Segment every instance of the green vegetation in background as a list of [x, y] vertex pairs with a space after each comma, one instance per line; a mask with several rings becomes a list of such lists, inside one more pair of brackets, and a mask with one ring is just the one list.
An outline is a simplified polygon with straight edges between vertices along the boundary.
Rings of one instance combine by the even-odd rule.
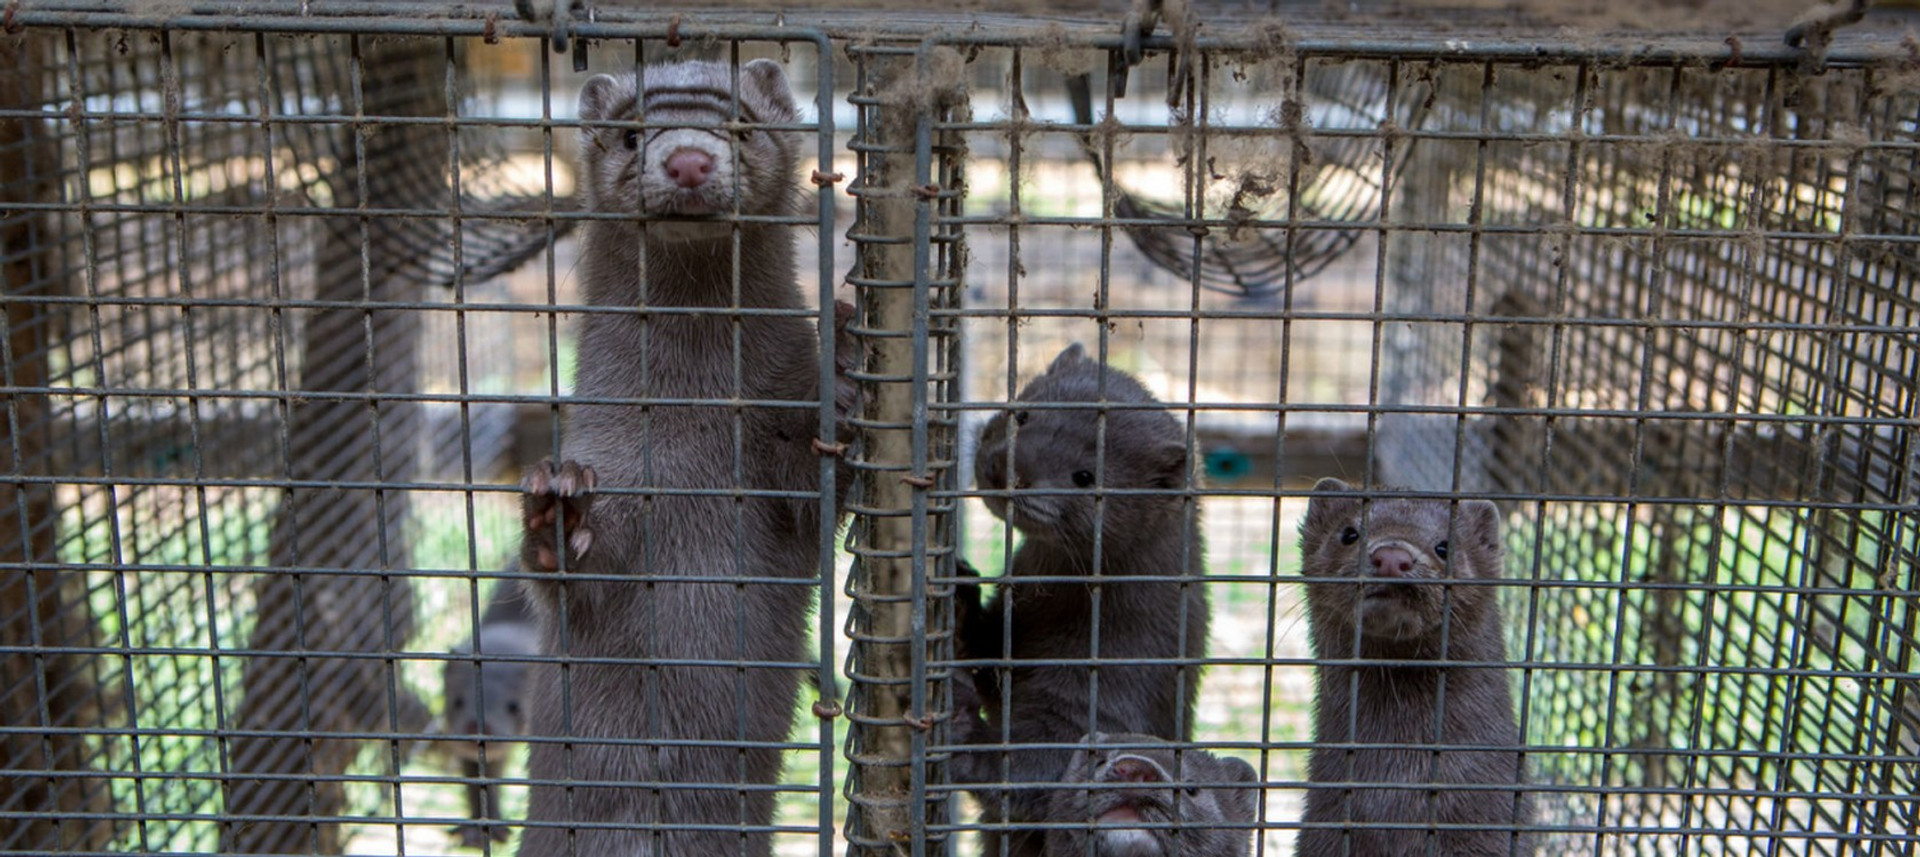
[[[1534, 755], [1536, 778], [1584, 786], [1701, 788], [1783, 782], [1795, 790], [1846, 795], [1863, 776], [1854, 762], [1802, 756], [1879, 745], [1890, 730], [1888, 705], [1872, 696], [1885, 691], [1888, 682], [1862, 682], [1825, 671], [1871, 671], [1894, 662], [1868, 650], [1874, 627], [1905, 615], [1899, 599], [1876, 597], [1874, 574], [1890, 546], [1887, 515], [1871, 511], [1833, 515], [1831, 524], [1856, 536], [1849, 542], [1822, 536], [1806, 510], [1753, 507], [1661, 507], [1657, 526], [1645, 511], [1623, 541], [1619, 506], [1563, 506], [1544, 526], [1536, 626], [1528, 738], [1537, 745], [1566, 747], [1584, 752]], [[1522, 657], [1530, 592], [1518, 587], [1507, 593], [1513, 654]], [[1515, 576], [1532, 568], [1533, 526], [1517, 523], [1508, 529]], [[1637, 753], [1610, 756], [1605, 782], [1599, 782], [1601, 756], [1591, 751], [1626, 748]], [[1552, 580], [1626, 584], [1618, 587], [1554, 587]], [[1806, 587], [1845, 588], [1853, 592], [1816, 595]], [[1607, 666], [1599, 670], [1555, 669], [1562, 664]], [[1649, 583], [1681, 584], [1664, 590], [1634, 585]], [[1822, 540], [1831, 560], [1817, 563]], [[1794, 812], [1843, 812], [1800, 807]]]

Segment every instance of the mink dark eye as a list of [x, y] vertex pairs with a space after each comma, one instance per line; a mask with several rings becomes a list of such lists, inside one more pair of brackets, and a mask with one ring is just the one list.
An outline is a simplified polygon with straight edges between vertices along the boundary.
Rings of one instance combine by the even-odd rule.
[[639, 134], [637, 129], [630, 129], [624, 132], [623, 141], [625, 148], [629, 150], [637, 150], [639, 141]]
[[1013, 414], [1013, 417], [1016, 424], [1021, 425], [1027, 424], [1030, 414], [1026, 411], [1018, 411]]
[[1342, 545], [1351, 545], [1357, 542], [1360, 537], [1360, 533], [1357, 528], [1350, 526], [1343, 530], [1340, 537]]
[[1072, 473], [1072, 480], [1077, 487], [1086, 488], [1093, 486], [1095, 482], [1095, 475], [1090, 471], [1083, 470]]
[[1199, 788], [1193, 785], [1189, 785], [1185, 787], [1186, 794], [1190, 797], [1197, 798], [1199, 795]]
[[1434, 555], [1439, 558], [1444, 560], [1448, 557], [1449, 547], [1448, 542], [1442, 541], [1434, 546], [1433, 551]]

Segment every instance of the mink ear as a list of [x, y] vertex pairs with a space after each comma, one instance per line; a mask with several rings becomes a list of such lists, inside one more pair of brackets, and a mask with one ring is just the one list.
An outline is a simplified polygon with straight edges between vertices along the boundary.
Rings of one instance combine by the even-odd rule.
[[1220, 756], [1218, 758], [1223, 767], [1222, 780], [1228, 782], [1256, 783], [1259, 779], [1257, 772], [1249, 763], [1236, 757]]
[[1076, 342], [1069, 346], [1053, 359], [1047, 371], [1049, 373], [1059, 371], [1077, 362], [1089, 360], [1087, 356], [1083, 344]]
[[798, 108], [784, 69], [777, 61], [762, 58], [751, 61], [741, 66], [739, 78], [741, 91], [755, 94], [759, 100], [770, 106], [777, 115], [770, 115], [763, 117], [768, 122], [788, 122], [798, 117]]
[[[1351, 498], [1324, 496], [1309, 496], [1309, 510], [1301, 523], [1302, 533], [1315, 529], [1340, 513], [1339, 508], [1352, 501]], [[1324, 495], [1330, 492], [1345, 492], [1351, 490], [1351, 486], [1339, 479], [1328, 477], [1318, 481], [1313, 489], [1314, 495]]]
[[[619, 79], [607, 74], [599, 74], [588, 80], [580, 91], [578, 111], [580, 120], [590, 122], [605, 121], [611, 119], [621, 88]], [[587, 127], [582, 127], [582, 135], [595, 133], [599, 129]]]
[[[1456, 531], [1461, 539], [1470, 539], [1496, 560], [1504, 553], [1500, 535], [1500, 514], [1496, 505], [1486, 499], [1463, 501], [1459, 503], [1456, 524]], [[1497, 561], [1488, 573], [1498, 577], [1501, 570], [1500, 565]]]
[[1156, 445], [1149, 453], [1151, 466], [1158, 477], [1159, 487], [1171, 489], [1185, 487], [1187, 483], [1188, 462], [1186, 445], [1182, 442], [1169, 441]]
[[1224, 782], [1245, 783], [1250, 787], [1220, 789], [1216, 791], [1224, 819], [1230, 822], [1250, 822], [1254, 820], [1257, 810], [1259, 776], [1256, 770], [1246, 761], [1232, 757], [1219, 757], [1223, 769], [1221, 778]]

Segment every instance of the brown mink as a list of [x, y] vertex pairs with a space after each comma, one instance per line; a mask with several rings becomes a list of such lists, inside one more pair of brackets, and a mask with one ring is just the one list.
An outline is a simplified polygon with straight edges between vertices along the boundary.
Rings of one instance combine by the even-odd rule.
[[[790, 225], [728, 215], [790, 215], [796, 192], [797, 135], [765, 127], [797, 121], [796, 104], [780, 64], [759, 59], [748, 63], [683, 62], [587, 80], [580, 94], [582, 183], [586, 210], [631, 216], [585, 223], [580, 269], [585, 300], [596, 308], [645, 310], [582, 314], [574, 404], [569, 404], [565, 462], [534, 467], [524, 481], [522, 565], [531, 573], [566, 569], [526, 586], [541, 625], [544, 651], [575, 662], [534, 669], [528, 824], [520, 855], [767, 855], [782, 748], [793, 718], [799, 674], [813, 665], [802, 652], [821, 559], [821, 464], [814, 446], [819, 415], [818, 334], [797, 287]], [[611, 127], [602, 123], [643, 119], [648, 128]], [[835, 388], [836, 404], [850, 406], [847, 391]]]
[[[1512, 706], [1497, 590], [1487, 585], [1442, 586], [1440, 580], [1493, 580], [1502, 576], [1501, 516], [1489, 500], [1375, 498], [1328, 495], [1353, 490], [1336, 478], [1318, 482], [1300, 533], [1313, 654], [1316, 658], [1315, 722], [1304, 823], [1295, 852], [1300, 855], [1503, 855], [1532, 853], [1532, 836], [1518, 832], [1530, 819], [1529, 801], [1522, 790], [1520, 743]], [[1390, 747], [1350, 749], [1347, 744], [1382, 744]]]
[[[1006, 658], [1004, 685], [994, 667], [955, 677], [955, 744], [1073, 744], [1090, 732], [1144, 734], [1166, 739], [1190, 740], [1199, 670], [1182, 662], [1205, 654], [1210, 609], [1203, 582], [1204, 546], [1183, 426], [1131, 376], [1089, 358], [1077, 343], [1064, 351], [1020, 392], [1013, 410], [995, 415], [985, 428], [975, 461], [977, 485], [991, 494], [986, 505], [1025, 536], [1007, 574], [961, 634], [969, 658]], [[1055, 783], [1072, 759], [1071, 748], [1034, 748], [956, 752], [951, 767], [955, 783]], [[1046, 790], [1001, 790], [980, 786], [973, 789], [988, 822], [1044, 821], [1049, 799]], [[1018, 830], [1007, 836], [1008, 855], [1036, 855], [1043, 846], [1039, 830]], [[1092, 658], [1098, 592], [1097, 711], [1093, 667], [1086, 665], [1023, 665], [1026, 661]], [[999, 627], [1012, 624], [1011, 649], [1003, 652]], [[984, 854], [999, 855], [1000, 838], [989, 832]], [[1097, 500], [1096, 489], [1157, 491], [1109, 495]], [[1070, 581], [1020, 582], [1033, 577], [1078, 577]], [[1156, 407], [1099, 408], [1099, 402]]]
[[[499, 778], [507, 755], [506, 742], [519, 740], [528, 730], [525, 696], [529, 663], [513, 660], [490, 660], [499, 656], [530, 656], [539, 654], [539, 633], [518, 584], [509, 580], [496, 584], [484, 608], [474, 638], [455, 647], [454, 654], [480, 653], [481, 660], [449, 659], [443, 668], [444, 732], [470, 739], [443, 743], [458, 760], [465, 783], [470, 823], [457, 826], [452, 831], [465, 846], [479, 848], [487, 837], [505, 842], [510, 831], [504, 826], [484, 823], [501, 817], [497, 789], [492, 780]], [[518, 572], [518, 566], [510, 564], [507, 572]], [[486, 767], [482, 767], [483, 742]]]
[[1195, 749], [1177, 751], [1168, 742], [1146, 735], [1092, 733], [1084, 737], [1082, 748], [1075, 750], [1061, 783], [1109, 786], [1105, 789], [1061, 789], [1051, 792], [1046, 820], [1053, 823], [1090, 823], [1091, 827], [1057, 827], [1046, 830], [1044, 852], [1049, 857], [1241, 857], [1248, 852], [1257, 809], [1257, 773], [1244, 761]]

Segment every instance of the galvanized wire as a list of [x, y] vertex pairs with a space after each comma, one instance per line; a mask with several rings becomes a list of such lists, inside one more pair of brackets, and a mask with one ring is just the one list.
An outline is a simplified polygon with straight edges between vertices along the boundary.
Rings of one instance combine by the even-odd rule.
[[[775, 220], [813, 227], [808, 289], [824, 307], [839, 282], [836, 188], [850, 188], [863, 391], [849, 605], [836, 604], [831, 524], [821, 530], [821, 582], [752, 575], [739, 584], [820, 586], [823, 634], [808, 660], [654, 662], [812, 671], [826, 691], [784, 751], [801, 781], [739, 788], [778, 793], [780, 850], [831, 853], [842, 812], [853, 847], [928, 855], [967, 848], [982, 826], [948, 777], [951, 670], [1015, 667], [993, 653], [959, 662], [952, 647], [957, 559], [996, 571], [1016, 537], [976, 502], [1013, 493], [973, 487], [968, 435], [1073, 339], [1146, 379], [1175, 415], [1208, 482], [1155, 490], [1095, 486], [1105, 502], [1171, 494], [1207, 507], [1215, 633], [1210, 650], [1166, 661], [1198, 677], [1203, 701], [1188, 749], [1240, 757], [1258, 766], [1257, 854], [1285, 850], [1298, 830], [1304, 754], [1342, 741], [1305, 731], [1312, 672], [1352, 663], [1306, 652], [1294, 530], [1311, 477], [1412, 486], [1373, 496], [1486, 497], [1502, 505], [1510, 560], [1502, 590], [1512, 679], [1543, 847], [1570, 853], [1906, 854], [1916, 842], [1920, 720], [1912, 591], [1920, 538], [1914, 216], [1920, 117], [1897, 36], [1843, 33], [1817, 75], [1781, 45], [1707, 39], [1475, 41], [1304, 24], [1282, 33], [1210, 27], [1188, 45], [1157, 36], [1109, 123], [1074, 115], [1063, 80], [1116, 61], [1125, 40], [1105, 22], [935, 32], [930, 17], [824, 18], [821, 32], [754, 20], [618, 10], [579, 26], [598, 68], [621, 69], [679, 39], [728, 53], [785, 51], [817, 108], [818, 205]], [[411, 756], [443, 645], [467, 634], [517, 532], [511, 471], [548, 453], [566, 390], [562, 315], [641, 311], [583, 306], [570, 292], [568, 225], [623, 216], [573, 211], [563, 187], [573, 79], [534, 64], [527, 85], [466, 77], [471, 57], [538, 32], [493, 8], [269, 1], [242, 17], [210, 5], [156, 18], [106, 3], [22, 3], [0, 101], [10, 474], [0, 595], [0, 854], [204, 850], [248, 827], [296, 828], [295, 851], [341, 847], [321, 825], [347, 823], [355, 850], [440, 836], [459, 778]], [[1237, 302], [1210, 293], [1226, 269], [1201, 250], [1157, 260], [1116, 239], [1167, 223], [1121, 204], [1127, 176], [1183, 206], [1176, 226], [1324, 253], [1315, 286]], [[1250, 216], [1189, 207], [1258, 146], [1292, 146], [1296, 107], [1318, 145], [1387, 179], [1341, 187], [1351, 205], [1323, 212], [1290, 202]], [[222, 795], [246, 773], [331, 807], [244, 811]], [[263, 725], [245, 714], [248, 664], [291, 671], [303, 686], [254, 700], [294, 719]], [[292, 643], [254, 633], [272, 595], [253, 584], [299, 582]], [[1156, 62], [1191, 51], [1190, 118], [1169, 123]], [[289, 520], [285, 497], [356, 496], [345, 506]], [[857, 120], [848, 176], [834, 177], [840, 109]], [[410, 76], [370, 61], [391, 41], [420, 61]], [[882, 81], [931, 64], [944, 76], [889, 94]], [[1120, 670], [1143, 663], [1094, 656], [1028, 664]], [[293, 767], [266, 772], [240, 758], [263, 741]], [[715, 488], [679, 495], [805, 498], [803, 493]], [[842, 711], [830, 688], [843, 652], [852, 691]], [[374, 749], [313, 766], [330, 741]], [[621, 659], [540, 656], [533, 663], [604, 667]], [[544, 263], [510, 283], [482, 281], [530, 258]], [[1247, 68], [1288, 84], [1261, 91], [1233, 78]], [[424, 99], [427, 111], [380, 106], [376, 97]], [[734, 400], [658, 399], [649, 406], [735, 405]], [[1311, 274], [1290, 249], [1281, 283]], [[485, 777], [518, 786], [512, 764]], [[1081, 163], [1090, 136], [1102, 169]]]

